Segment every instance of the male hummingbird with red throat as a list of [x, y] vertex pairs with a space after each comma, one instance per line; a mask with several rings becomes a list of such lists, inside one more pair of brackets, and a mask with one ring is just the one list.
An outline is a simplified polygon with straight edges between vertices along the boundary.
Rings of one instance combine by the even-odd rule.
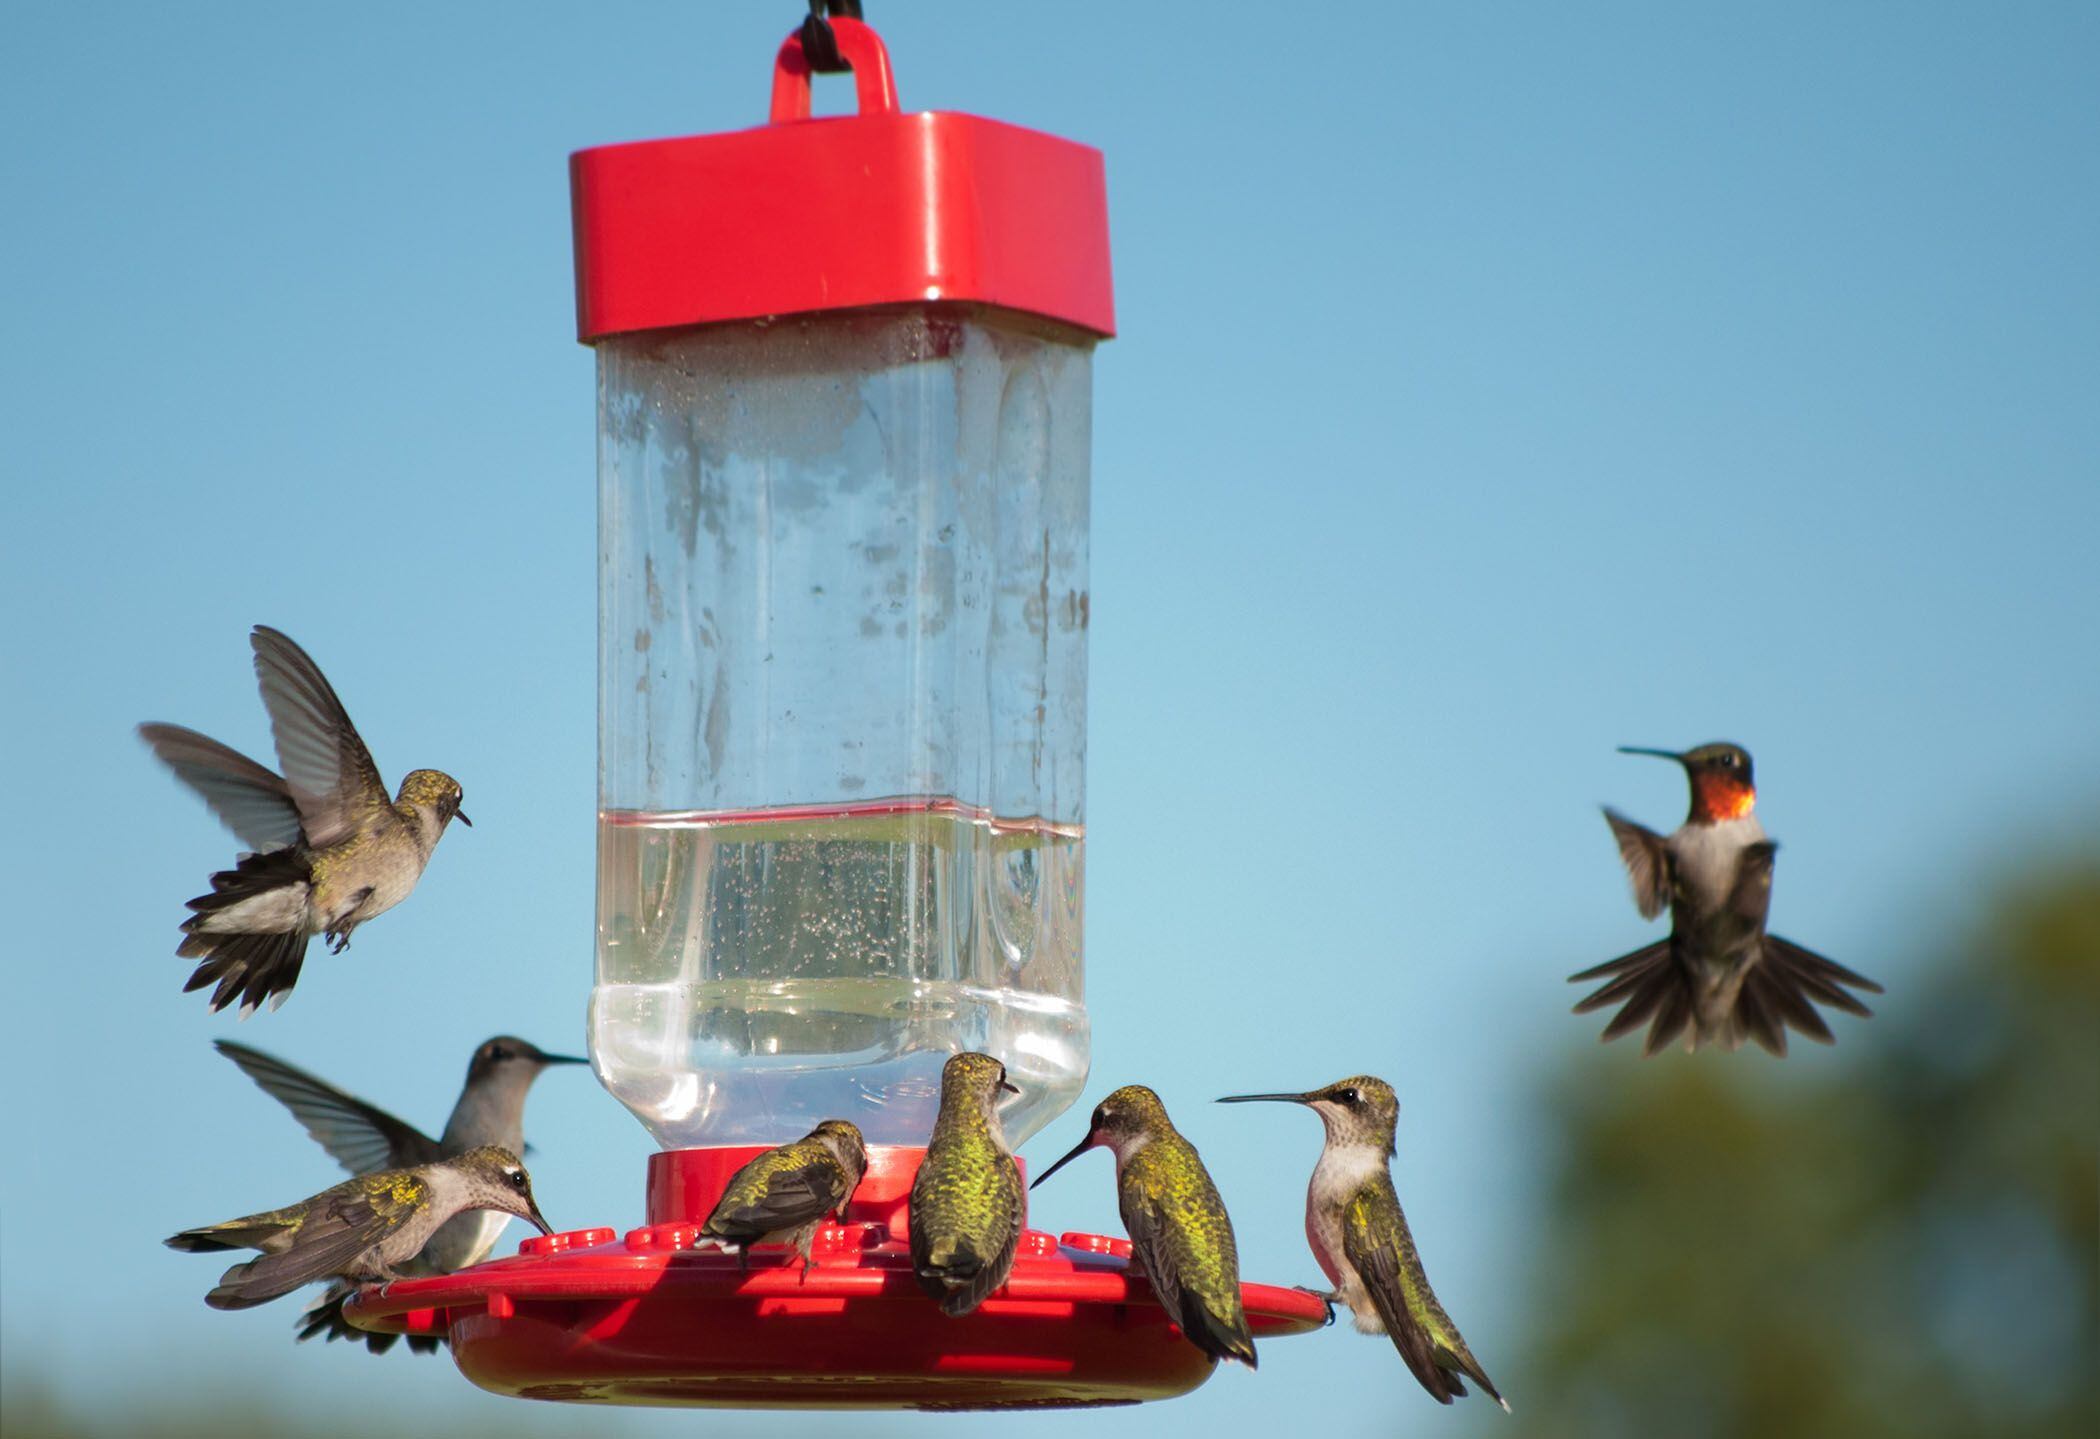
[[1628, 871], [1639, 913], [1650, 919], [1669, 908], [1673, 927], [1668, 938], [1569, 977], [1572, 982], [1609, 981], [1575, 1005], [1576, 1014], [1619, 1004], [1602, 1037], [1607, 1041], [1648, 1025], [1644, 1054], [1654, 1055], [1682, 1036], [1688, 1052], [1710, 1043], [1734, 1051], [1748, 1037], [1775, 1055], [1785, 1055], [1787, 1027], [1827, 1044], [1834, 1039], [1815, 1006], [1827, 1005], [1864, 1017], [1871, 1012], [1847, 988], [1881, 993], [1877, 983], [1766, 931], [1775, 845], [1755, 817], [1756, 794], [1750, 754], [1739, 745], [1717, 741], [1682, 752], [1632, 747], [1620, 752], [1664, 757], [1683, 766], [1690, 782], [1691, 802], [1687, 821], [1665, 838], [1607, 807], [1604, 811]]

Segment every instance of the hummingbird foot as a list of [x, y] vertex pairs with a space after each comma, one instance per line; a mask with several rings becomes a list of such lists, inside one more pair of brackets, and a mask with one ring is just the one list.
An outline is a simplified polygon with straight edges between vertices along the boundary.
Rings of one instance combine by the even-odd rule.
[[1325, 1316], [1322, 1322], [1322, 1327], [1332, 1327], [1336, 1318], [1334, 1308], [1337, 1296], [1333, 1291], [1319, 1289], [1311, 1286], [1300, 1285], [1292, 1287], [1298, 1292], [1320, 1299], [1325, 1307]]

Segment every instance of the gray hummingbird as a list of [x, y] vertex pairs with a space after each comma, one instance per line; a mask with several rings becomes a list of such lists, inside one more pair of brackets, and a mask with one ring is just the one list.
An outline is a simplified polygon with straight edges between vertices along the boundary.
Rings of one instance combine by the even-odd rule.
[[270, 1301], [315, 1280], [338, 1279], [360, 1283], [394, 1281], [441, 1227], [466, 1211], [488, 1209], [527, 1218], [547, 1234], [552, 1232], [533, 1199], [529, 1177], [514, 1153], [497, 1146], [483, 1146], [450, 1158], [353, 1177], [296, 1204], [178, 1233], [164, 1243], [183, 1252], [213, 1252], [253, 1248], [263, 1257], [231, 1266], [205, 1298], [210, 1307], [225, 1310], [248, 1308]]
[[1235, 1236], [1223, 1202], [1196, 1149], [1176, 1130], [1157, 1094], [1143, 1085], [1128, 1085], [1113, 1092], [1094, 1109], [1086, 1137], [1033, 1181], [1036, 1188], [1074, 1158], [1094, 1147], [1108, 1147], [1114, 1154], [1119, 1208], [1135, 1257], [1162, 1309], [1188, 1340], [1212, 1359], [1236, 1359], [1254, 1369], [1257, 1357], [1242, 1302]]
[[927, 1151], [914, 1177], [908, 1211], [910, 1250], [918, 1283], [950, 1317], [968, 1314], [1007, 1280], [1013, 1265], [1026, 1214], [1026, 1195], [997, 1110], [1001, 1094], [1018, 1093], [1001, 1062], [985, 1054], [966, 1052], [949, 1057], [942, 1070], [940, 1107]]
[[835, 1213], [843, 1219], [844, 1207], [866, 1171], [866, 1151], [861, 1130], [846, 1120], [825, 1120], [802, 1139], [768, 1150], [738, 1169], [705, 1224], [701, 1233], [736, 1249], [741, 1265], [747, 1264], [750, 1246], [759, 1243], [791, 1245], [802, 1260], [804, 1273], [814, 1264], [810, 1248], [823, 1217]]
[[[222, 1039], [214, 1045], [264, 1091], [286, 1106], [316, 1142], [354, 1176], [424, 1164], [492, 1144], [517, 1155], [525, 1150], [522, 1115], [532, 1081], [547, 1067], [588, 1063], [580, 1057], [547, 1053], [519, 1037], [497, 1036], [476, 1048], [462, 1089], [439, 1139], [307, 1072], [249, 1046]], [[482, 1261], [491, 1252], [508, 1220], [506, 1213], [484, 1210], [458, 1215], [434, 1232], [421, 1252], [397, 1266], [406, 1274], [446, 1274]], [[334, 1284], [300, 1319], [299, 1340], [320, 1336], [363, 1341], [372, 1353], [385, 1353], [399, 1336], [358, 1330], [342, 1316], [342, 1305], [356, 1285]], [[435, 1337], [411, 1335], [408, 1343], [415, 1352], [432, 1352], [439, 1346]]]
[[1573, 1007], [1577, 1014], [1620, 1003], [1622, 1007], [1601, 1035], [1606, 1042], [1649, 1024], [1643, 1055], [1657, 1054], [1683, 1034], [1687, 1052], [1711, 1042], [1733, 1051], [1749, 1036], [1774, 1055], [1786, 1054], [1788, 1026], [1825, 1044], [1834, 1038], [1814, 1006], [1822, 1003], [1865, 1018], [1872, 1012], [1845, 987], [1880, 994], [1881, 985], [1766, 930], [1775, 846], [1753, 814], [1756, 798], [1750, 754], [1737, 744], [1715, 742], [1682, 752], [1622, 746], [1621, 752], [1663, 757], [1683, 765], [1691, 785], [1691, 807], [1685, 824], [1665, 838], [1607, 807], [1604, 811], [1631, 879], [1636, 905], [1645, 919], [1670, 909], [1673, 928], [1668, 938], [1569, 977], [1571, 982], [1608, 981]]
[[184, 987], [186, 992], [217, 983], [208, 1008], [215, 1012], [238, 999], [243, 1017], [266, 1000], [279, 1005], [296, 982], [310, 938], [321, 934], [339, 954], [357, 926], [401, 902], [413, 890], [450, 820], [466, 823], [460, 784], [439, 770], [414, 769], [391, 799], [370, 755], [321, 669], [299, 646], [275, 629], [257, 625], [250, 636], [262, 697], [269, 713], [282, 775], [202, 734], [177, 726], [149, 722], [138, 729], [147, 744], [252, 851], [211, 878], [211, 893], [190, 900], [178, 955], [201, 960]]
[[1384, 1080], [1363, 1073], [1302, 1094], [1234, 1094], [1218, 1104], [1273, 1102], [1306, 1105], [1327, 1127], [1327, 1142], [1305, 1193], [1305, 1237], [1334, 1291], [1327, 1301], [1348, 1307], [1359, 1333], [1388, 1335], [1420, 1385], [1441, 1405], [1464, 1397], [1468, 1378], [1507, 1412], [1509, 1405], [1493, 1385], [1431, 1289], [1392, 1183], [1393, 1132], [1400, 1119], [1400, 1101]]

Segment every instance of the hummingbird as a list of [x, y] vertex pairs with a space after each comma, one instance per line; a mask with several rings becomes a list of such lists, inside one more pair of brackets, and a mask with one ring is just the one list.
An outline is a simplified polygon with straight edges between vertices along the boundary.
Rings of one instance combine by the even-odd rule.
[[482, 1146], [450, 1158], [356, 1176], [295, 1204], [181, 1232], [164, 1242], [182, 1252], [213, 1252], [253, 1248], [263, 1257], [231, 1266], [205, 1298], [211, 1308], [226, 1310], [254, 1307], [321, 1278], [384, 1283], [404, 1276], [403, 1268], [451, 1218], [471, 1210], [489, 1209], [526, 1218], [546, 1233], [553, 1233], [534, 1201], [528, 1174], [514, 1154], [498, 1146]]
[[191, 900], [178, 955], [201, 960], [184, 987], [185, 993], [216, 983], [208, 1008], [215, 1012], [238, 999], [243, 1018], [266, 1000], [280, 1005], [296, 982], [310, 939], [318, 933], [340, 954], [357, 926], [401, 902], [413, 890], [450, 820], [470, 825], [457, 781], [436, 769], [411, 770], [391, 800], [371, 757], [326, 677], [303, 649], [274, 628], [257, 625], [249, 637], [283, 775], [198, 732], [157, 722], [139, 726], [139, 735], [249, 849], [232, 868], [212, 875], [210, 893]]
[[1312, 1107], [1325, 1125], [1325, 1143], [1307, 1192], [1306, 1232], [1318, 1263], [1335, 1289], [1328, 1298], [1349, 1308], [1360, 1333], [1386, 1333], [1419, 1383], [1435, 1399], [1446, 1406], [1465, 1394], [1468, 1378], [1507, 1412], [1509, 1408], [1438, 1301], [1424, 1273], [1390, 1175], [1399, 1105], [1392, 1087], [1374, 1076], [1355, 1076], [1310, 1092], [1239, 1095], [1220, 1099], [1220, 1103], [1289, 1102]]
[[736, 1248], [741, 1266], [747, 1264], [749, 1248], [756, 1243], [790, 1244], [802, 1259], [804, 1272], [814, 1265], [810, 1246], [825, 1214], [840, 1215], [866, 1170], [866, 1149], [860, 1129], [849, 1121], [825, 1120], [802, 1139], [773, 1148], [749, 1161], [735, 1174], [703, 1227], [702, 1234]]
[[[514, 1036], [497, 1036], [478, 1046], [471, 1059], [463, 1088], [439, 1139], [291, 1064], [233, 1040], [216, 1040], [215, 1047], [298, 1119], [312, 1138], [354, 1176], [426, 1163], [490, 1144], [523, 1154], [523, 1108], [532, 1082], [548, 1067], [588, 1063], [584, 1058], [550, 1053]], [[440, 1228], [417, 1255], [401, 1267], [407, 1273], [448, 1273], [480, 1262], [493, 1250], [509, 1216], [485, 1210], [459, 1215]], [[342, 1305], [357, 1286], [338, 1282], [301, 1317], [298, 1338], [361, 1339], [372, 1353], [385, 1353], [399, 1336], [358, 1330], [342, 1317]], [[439, 1342], [431, 1336], [410, 1335], [409, 1344], [414, 1352], [435, 1352]]]
[[1116, 1089], [1093, 1110], [1087, 1135], [1034, 1182], [1036, 1188], [1074, 1158], [1094, 1147], [1108, 1147], [1115, 1156], [1119, 1209], [1136, 1259], [1162, 1309], [1190, 1342], [1214, 1359], [1232, 1358], [1255, 1369], [1258, 1359], [1243, 1308], [1234, 1233], [1223, 1202], [1196, 1149], [1175, 1128], [1156, 1092], [1140, 1084]]
[[1668, 938], [1569, 977], [1571, 982], [1608, 981], [1573, 1007], [1577, 1014], [1623, 1002], [1601, 1036], [1608, 1041], [1649, 1024], [1643, 1055], [1657, 1054], [1683, 1034], [1688, 1053], [1709, 1042], [1734, 1051], [1749, 1036], [1774, 1055], [1785, 1055], [1787, 1026], [1826, 1044], [1834, 1037], [1814, 1006], [1819, 1002], [1865, 1018], [1872, 1012], [1845, 987], [1881, 994], [1881, 985], [1766, 930], [1775, 848], [1753, 814], [1756, 797], [1750, 754], [1739, 745], [1716, 741], [1683, 752], [1624, 746], [1619, 752], [1663, 757], [1684, 766], [1691, 785], [1691, 806], [1686, 823], [1665, 838], [1607, 807], [1603, 810], [1631, 879], [1636, 905], [1644, 919], [1671, 910], [1672, 930]]
[[910, 1250], [917, 1281], [950, 1317], [967, 1315], [1006, 1280], [1013, 1265], [1026, 1213], [1026, 1195], [997, 1111], [1001, 1094], [1018, 1094], [1000, 1061], [982, 1053], [966, 1052], [951, 1056], [942, 1067], [940, 1107], [927, 1151], [915, 1175], [908, 1208]]

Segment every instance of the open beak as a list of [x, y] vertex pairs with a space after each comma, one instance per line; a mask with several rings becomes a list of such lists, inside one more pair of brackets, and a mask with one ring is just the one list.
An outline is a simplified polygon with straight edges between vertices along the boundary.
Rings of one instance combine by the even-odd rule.
[[1030, 1186], [1031, 1191], [1038, 1187], [1065, 1165], [1094, 1146], [1094, 1135], [1090, 1132], [1080, 1143], [1054, 1163], [1033, 1181]]
[[463, 810], [455, 810], [453, 817], [468, 827], [473, 827], [473, 823]]
[[1684, 756], [1679, 752], [1656, 748], [1621, 746], [1617, 751], [1623, 754], [1644, 755], [1664, 758], [1680, 763], [1684, 763]]
[[1287, 1102], [1303, 1104], [1309, 1102], [1309, 1095], [1302, 1093], [1265, 1093], [1222, 1097], [1215, 1102], [1222, 1103], [1269, 1102]]

